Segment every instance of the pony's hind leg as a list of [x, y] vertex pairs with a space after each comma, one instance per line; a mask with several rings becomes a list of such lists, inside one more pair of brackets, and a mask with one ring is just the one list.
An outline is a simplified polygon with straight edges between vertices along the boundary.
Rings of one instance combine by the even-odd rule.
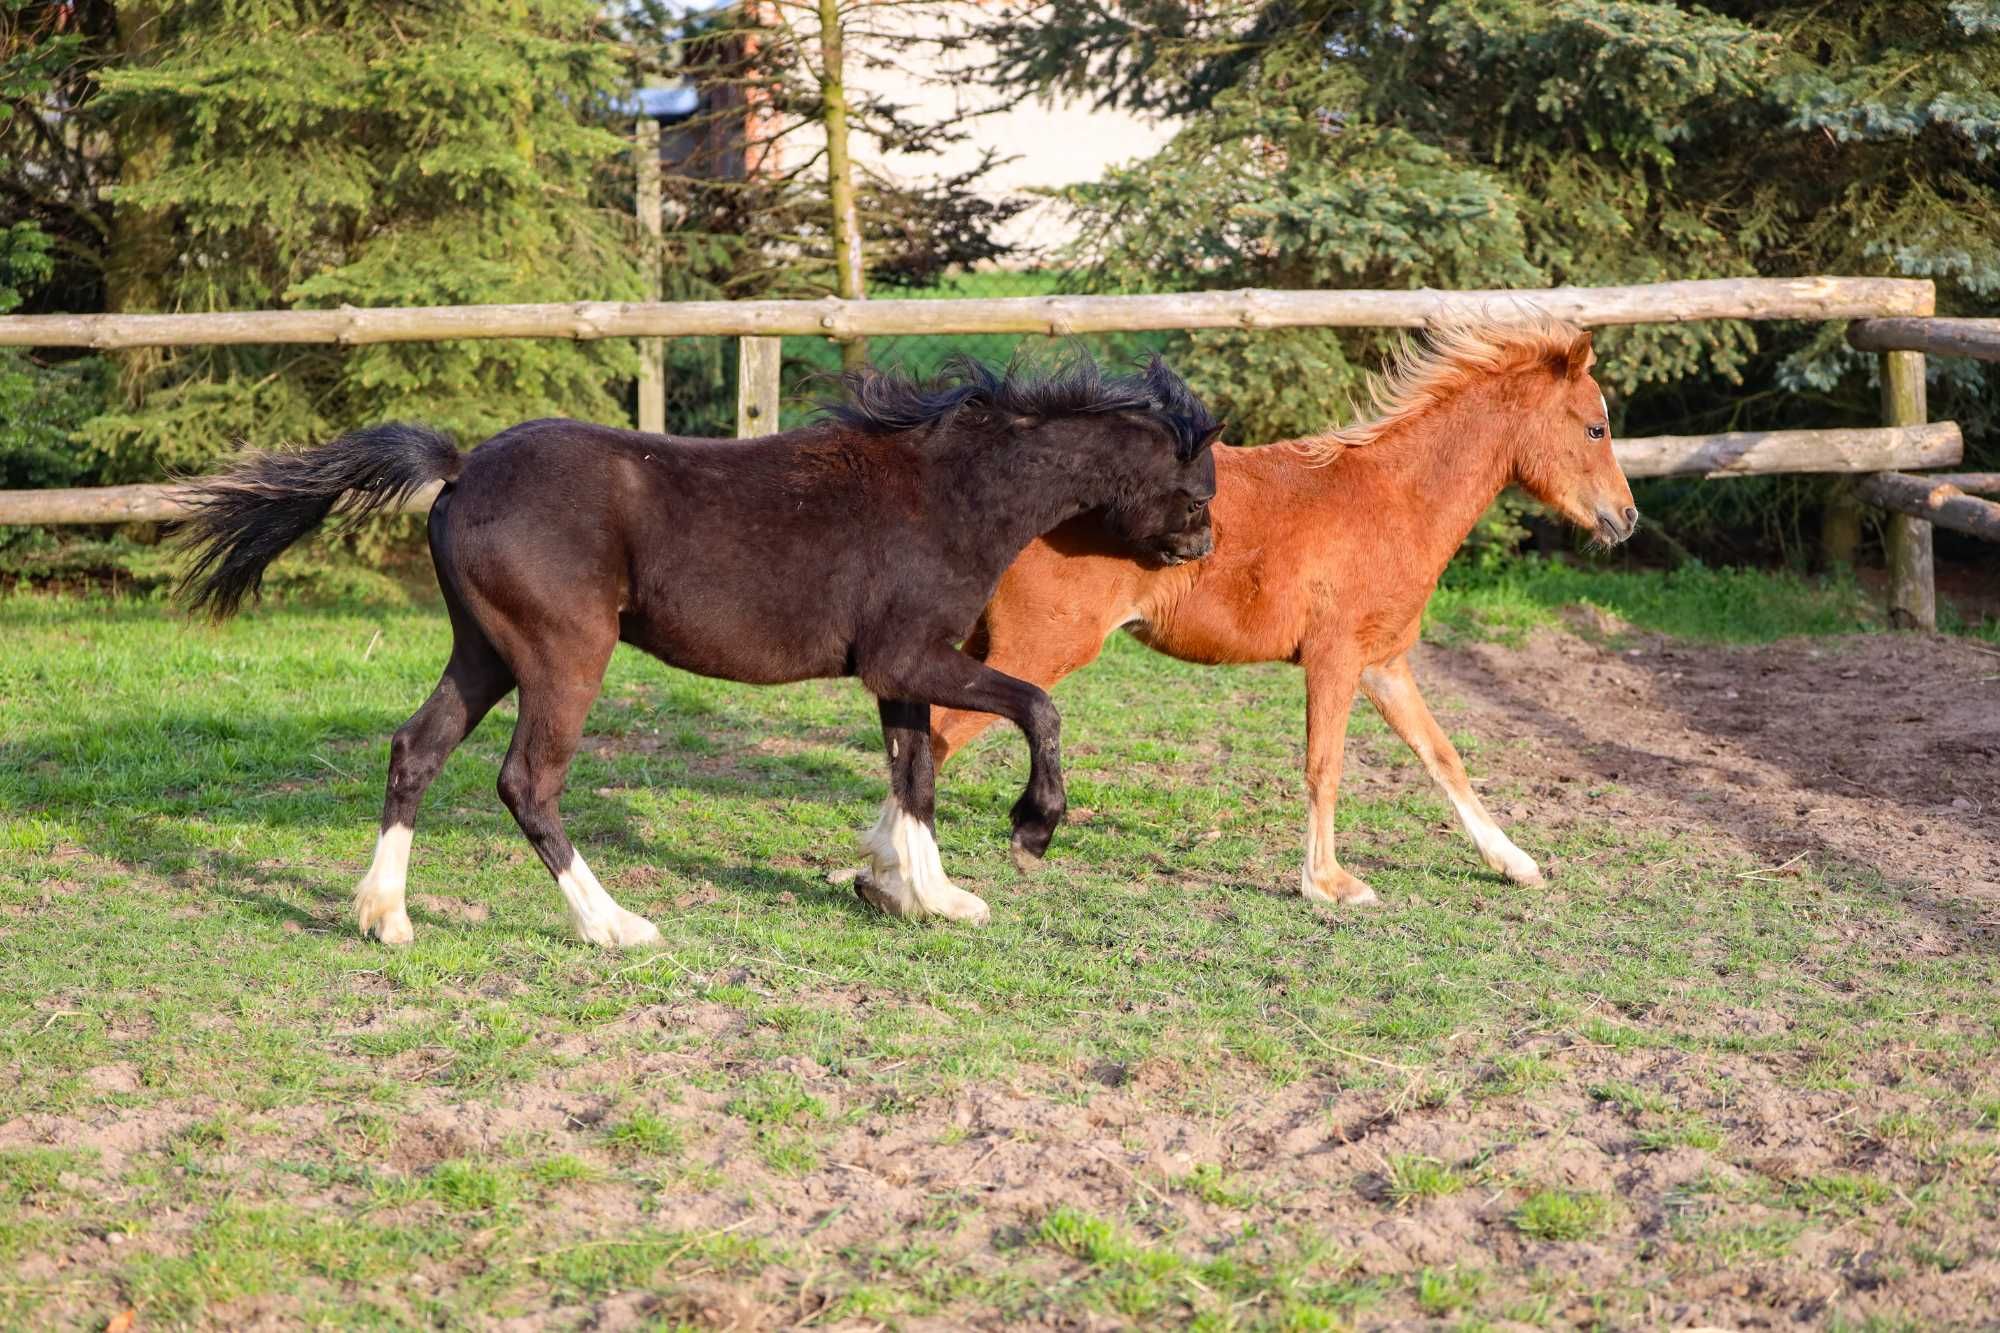
[[354, 907], [360, 931], [387, 944], [406, 944], [414, 937], [405, 902], [408, 863], [416, 814], [427, 789], [453, 751], [515, 683], [510, 672], [478, 629], [454, 610], [455, 639], [452, 655], [433, 694], [392, 737], [387, 791], [373, 861], [355, 892]]
[[1536, 862], [1519, 848], [1494, 821], [1470, 786], [1461, 758], [1421, 697], [1406, 656], [1400, 656], [1363, 672], [1360, 685], [1383, 718], [1419, 758], [1434, 781], [1443, 790], [1486, 865], [1518, 885], [1539, 887], [1544, 881]]
[[544, 657], [531, 673], [523, 663], [519, 719], [498, 781], [501, 797], [562, 891], [574, 929], [583, 940], [606, 947], [632, 947], [657, 942], [661, 936], [652, 923], [620, 906], [609, 896], [565, 834], [557, 805], [589, 709], [596, 696], [616, 639], [614, 628], [601, 645], [567, 641], [551, 647], [562, 654], [561, 662]]
[[935, 766], [931, 750], [930, 709], [927, 703], [882, 699], [879, 705], [890, 770], [890, 791], [875, 827], [862, 839], [862, 851], [870, 863], [855, 879], [856, 893], [874, 906], [898, 916], [936, 915], [977, 925], [987, 922], [991, 912], [983, 900], [953, 885], [943, 869], [934, 833]]

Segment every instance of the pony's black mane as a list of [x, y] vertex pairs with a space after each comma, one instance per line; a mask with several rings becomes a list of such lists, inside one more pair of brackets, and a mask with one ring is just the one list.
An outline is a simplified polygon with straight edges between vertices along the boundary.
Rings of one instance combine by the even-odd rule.
[[963, 353], [949, 357], [935, 375], [922, 381], [896, 370], [851, 371], [840, 377], [845, 399], [819, 404], [825, 417], [858, 431], [882, 434], [932, 427], [960, 413], [975, 413], [986, 419], [1045, 418], [1137, 411], [1150, 413], [1171, 431], [1181, 461], [1188, 461], [1220, 428], [1206, 407], [1156, 354], [1141, 373], [1105, 377], [1089, 354], [1074, 351], [1046, 373], [1018, 359], [1001, 372]]

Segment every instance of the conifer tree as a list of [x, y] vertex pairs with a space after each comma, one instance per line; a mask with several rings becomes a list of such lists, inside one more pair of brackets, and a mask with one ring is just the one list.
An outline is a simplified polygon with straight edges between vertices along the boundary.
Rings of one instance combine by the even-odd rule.
[[[445, 7], [415, 0], [156, 0], [118, 5], [118, 49], [86, 112], [114, 141], [121, 170], [107, 193], [115, 219], [104, 260], [110, 309], [216, 310], [626, 299], [639, 293], [629, 223], [600, 200], [599, 172], [626, 150], [623, 136], [600, 121], [622, 76], [616, 47], [598, 32], [599, 7], [590, 0], [463, 0]], [[521, 418], [553, 413], [622, 421], [626, 411], [613, 393], [633, 362], [624, 343], [497, 340], [340, 347], [182, 348], [126, 364], [120, 408], [90, 424], [89, 435], [131, 474], [203, 464], [233, 436], [264, 443], [322, 437], [359, 421], [419, 417], [474, 438]]]
[[[91, 258], [100, 218], [93, 206], [95, 179], [89, 154], [61, 131], [54, 109], [65, 105], [87, 79], [91, 24], [109, 19], [100, 6], [79, 3], [60, 7], [37, 0], [0, 0], [0, 314], [79, 299], [84, 309], [96, 308], [98, 276]], [[19, 348], [0, 348], [0, 488], [64, 486], [89, 478], [93, 461], [70, 437], [103, 404], [103, 363], [94, 356], [66, 356], [49, 366]], [[13, 545], [18, 534], [0, 530], [0, 544]]]
[[[1111, 0], [1099, 5], [1037, 4], [1004, 8], [987, 29], [1002, 50], [995, 76], [1022, 94], [1060, 90], [1183, 117], [1184, 129], [1160, 155], [1069, 194], [1086, 225], [1078, 257], [1096, 287], [1469, 287], [1623, 283], [1741, 275], [1884, 274], [1935, 278], [1941, 313], [2000, 314], [2000, 5], [1987, 0], [1710, 0], [1703, 4], [1607, 0], [1250, 0]], [[1723, 323], [1614, 329], [1600, 340], [1607, 377], [1626, 398], [1625, 426], [1634, 431], [1865, 422], [1873, 418], [1872, 359], [1847, 351], [1836, 328]], [[1218, 333], [1189, 337], [1183, 370], [1229, 408], [1247, 436], [1272, 437], [1322, 424], [1358, 386], [1359, 367], [1381, 353], [1382, 335], [1360, 332]], [[1934, 361], [1933, 416], [1956, 415], [1988, 459], [2000, 378], [1978, 363]]]

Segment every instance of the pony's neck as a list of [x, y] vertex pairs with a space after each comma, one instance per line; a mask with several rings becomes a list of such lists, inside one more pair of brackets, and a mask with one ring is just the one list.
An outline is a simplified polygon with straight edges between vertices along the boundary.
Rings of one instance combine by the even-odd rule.
[[[1395, 423], [1379, 438], [1352, 450], [1327, 471], [1338, 474], [1350, 461], [1357, 471], [1373, 473], [1379, 484], [1370, 488], [1369, 503], [1402, 518], [1398, 525], [1412, 561], [1433, 584], [1483, 515], [1515, 475], [1514, 448], [1520, 425], [1517, 413], [1502, 409], [1494, 384], [1465, 388], [1433, 409]], [[1328, 478], [1339, 493], [1338, 475]]]
[[1062, 438], [1059, 432], [1043, 431], [997, 438], [970, 433], [960, 436], [944, 454], [950, 465], [935, 472], [938, 493], [932, 496], [933, 511], [952, 514], [957, 532], [982, 534], [978, 550], [966, 546], [967, 558], [984, 570], [989, 564], [994, 581], [1031, 540], [1081, 513], [1112, 502], [1118, 467], [1107, 451], [1120, 443], [1111, 438]]

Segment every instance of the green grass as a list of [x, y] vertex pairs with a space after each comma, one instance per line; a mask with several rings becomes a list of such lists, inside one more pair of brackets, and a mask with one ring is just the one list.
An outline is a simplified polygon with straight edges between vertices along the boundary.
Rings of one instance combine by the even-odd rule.
[[629, 1118], [611, 1127], [606, 1136], [607, 1142], [617, 1147], [652, 1156], [668, 1157], [678, 1155], [684, 1145], [684, 1137], [679, 1127], [661, 1116], [645, 1111], [639, 1111]]
[[1461, 1173], [1436, 1159], [1400, 1153], [1388, 1158], [1387, 1181], [1389, 1197], [1399, 1204], [1406, 1205], [1419, 1201], [1453, 1195], [1465, 1188], [1467, 1181]]
[[[884, 782], [873, 706], [852, 682], [763, 691], [693, 678], [620, 650], [564, 798], [569, 831], [613, 894], [661, 926], [659, 949], [613, 957], [572, 940], [559, 896], [492, 792], [514, 713], [505, 704], [449, 764], [424, 805], [411, 878], [416, 943], [392, 952], [355, 937], [346, 901], [372, 847], [388, 735], [432, 686], [449, 638], [435, 608], [382, 600], [278, 605], [217, 630], [184, 626], [147, 601], [0, 599], [0, 1066], [0, 1327], [91, 1327], [134, 1305], [146, 1327], [311, 1324], [466, 1327], [624, 1320], [643, 1291], [659, 1324], [696, 1323], [721, 1290], [775, 1322], [1081, 1323], [1323, 1329], [1432, 1319], [1623, 1325], [1681, 1278], [1735, 1262], [1801, 1275], [1865, 1235], [1883, 1292], [1830, 1298], [1855, 1327], [1902, 1288], [1949, 1279], [1982, 1296], [2000, 1099], [1994, 951], [1960, 946], [1950, 907], [1849, 864], [1745, 881], [1757, 864], [1712, 831], [1646, 829], [1500, 775], [1486, 789], [1528, 851], [1560, 868], [1547, 890], [1519, 891], [1484, 870], [1392, 736], [1357, 712], [1340, 821], [1343, 854], [1385, 898], [1377, 912], [1314, 911], [1296, 899], [1302, 687], [1294, 669], [1197, 670], [1121, 641], [1060, 691], [1075, 821], [1034, 879], [1010, 868], [1005, 816], [1024, 774], [1017, 738], [996, 732], [951, 767], [939, 793], [946, 863], [995, 907], [985, 931], [882, 920], [828, 881], [872, 818]], [[1733, 574], [1642, 580], [1544, 571], [1449, 591], [1439, 634], [1525, 629], [1582, 595], [1638, 625], [1718, 636], [1709, 596], [1763, 597]], [[1767, 1112], [1796, 1116], [1846, 1164], [1776, 1171]], [[1780, 592], [1761, 630], [1831, 624], [1840, 589]], [[1475, 733], [1468, 759], [1483, 783], [1523, 737]], [[1710, 1016], [1754, 1008], [1786, 1022], [1753, 1039]], [[1578, 1277], [1548, 1247], [1587, 1242], [1611, 1256]], [[1627, 1185], [1568, 1189], [1578, 1153]], [[1398, 1248], [1407, 1229], [1443, 1228], [1454, 1253]], [[1717, 1309], [1712, 1322], [1801, 1316], [1777, 1306]]]
[[[1716, 642], [1765, 642], [1793, 635], [1821, 635], [1880, 629], [1883, 618], [1881, 603], [1850, 578], [1816, 579], [1781, 571], [1689, 565], [1676, 570], [1632, 572], [1525, 556], [1486, 570], [1460, 563], [1449, 567], [1429, 612], [1439, 636], [1513, 636], [1557, 621], [1562, 610], [1578, 606], [1596, 609], [1639, 629]], [[1943, 629], [2000, 643], [2000, 619], [1970, 623], [1946, 606], [1940, 617]]]
[[1575, 1241], [1594, 1237], [1603, 1230], [1612, 1211], [1609, 1201], [1598, 1195], [1560, 1190], [1540, 1190], [1526, 1198], [1513, 1215], [1514, 1226], [1526, 1236], [1546, 1241]]

